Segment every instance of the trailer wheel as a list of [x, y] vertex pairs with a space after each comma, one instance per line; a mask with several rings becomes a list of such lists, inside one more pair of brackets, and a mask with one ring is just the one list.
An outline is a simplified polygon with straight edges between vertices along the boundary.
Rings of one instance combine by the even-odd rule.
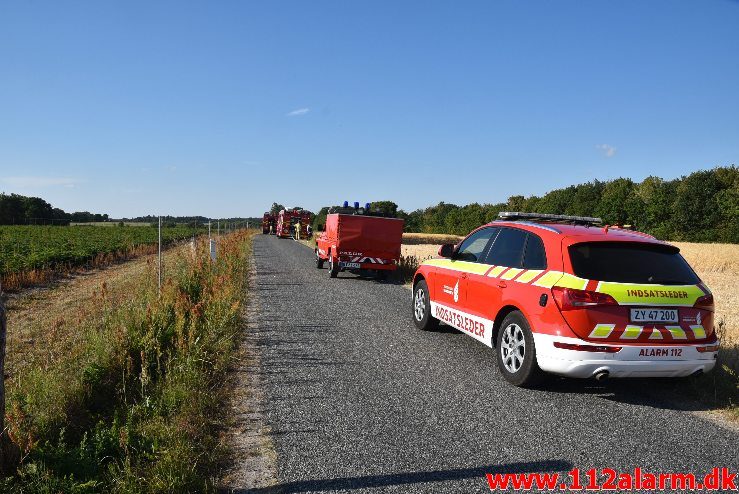
[[320, 258], [320, 257], [317, 251], [315, 253], [316, 261], [316, 265], [317, 269], [321, 269], [323, 268], [324, 260]]
[[338, 264], [335, 263], [332, 255], [329, 255], [329, 274], [330, 278], [336, 278], [340, 270]]

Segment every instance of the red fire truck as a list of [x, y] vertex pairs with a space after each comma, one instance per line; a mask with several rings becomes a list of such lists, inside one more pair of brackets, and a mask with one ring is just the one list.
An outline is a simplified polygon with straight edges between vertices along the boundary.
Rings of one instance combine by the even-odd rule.
[[281, 210], [277, 217], [276, 231], [277, 237], [286, 238], [294, 236], [294, 231], [293, 226], [299, 223], [300, 225], [300, 238], [305, 239], [309, 237], [308, 232], [308, 226], [313, 219], [313, 214], [309, 211], [308, 211], [298, 207], [291, 209], [285, 209]]
[[400, 219], [385, 217], [381, 215], [374, 215], [367, 210], [346, 208], [332, 208], [327, 216], [325, 228], [318, 237], [315, 252], [317, 268], [322, 269], [324, 262], [328, 262], [330, 277], [335, 278], [340, 271], [349, 271], [356, 274], [372, 273], [382, 280], [387, 274], [397, 269], [401, 251], [401, 244], [404, 221]]
[[307, 239], [312, 236], [312, 232], [310, 226], [314, 218], [314, 214], [312, 212], [305, 210], [300, 210], [300, 239]]
[[267, 234], [274, 233], [275, 227], [275, 215], [269, 212], [265, 212], [263, 216], [262, 223], [262, 230], [263, 234]]

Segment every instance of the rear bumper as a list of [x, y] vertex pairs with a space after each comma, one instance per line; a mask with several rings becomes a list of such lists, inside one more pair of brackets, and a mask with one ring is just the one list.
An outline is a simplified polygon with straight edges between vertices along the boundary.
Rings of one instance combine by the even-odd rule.
[[[558, 337], [534, 333], [538, 365], [543, 371], [565, 376], [579, 378], [589, 378], [602, 371], [607, 371], [609, 376], [617, 378], [636, 377], [679, 377], [688, 376], [700, 371], [705, 373], [711, 371], [715, 365], [717, 352], [699, 353], [696, 348], [707, 344], [693, 345], [609, 345], [606, 346], [621, 346], [622, 350], [616, 353], [590, 352], [574, 350], [567, 350], [554, 347], [554, 341], [577, 344], [588, 344], [588, 342], [575, 338]], [[650, 357], [652, 350], [680, 350], [680, 356]]]

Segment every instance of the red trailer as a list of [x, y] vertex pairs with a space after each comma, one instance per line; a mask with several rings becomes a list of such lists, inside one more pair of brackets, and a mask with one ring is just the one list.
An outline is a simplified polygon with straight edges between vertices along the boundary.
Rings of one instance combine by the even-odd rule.
[[267, 234], [274, 233], [275, 227], [275, 215], [269, 212], [265, 212], [263, 216], [262, 223], [262, 230], [263, 234]]
[[341, 271], [349, 271], [357, 274], [374, 273], [379, 278], [384, 278], [388, 273], [396, 270], [399, 262], [404, 221], [400, 219], [358, 214], [345, 214], [336, 213], [327, 215], [325, 228], [317, 238], [317, 245], [315, 252], [317, 268], [322, 268], [325, 261], [329, 263], [329, 274], [333, 279]]

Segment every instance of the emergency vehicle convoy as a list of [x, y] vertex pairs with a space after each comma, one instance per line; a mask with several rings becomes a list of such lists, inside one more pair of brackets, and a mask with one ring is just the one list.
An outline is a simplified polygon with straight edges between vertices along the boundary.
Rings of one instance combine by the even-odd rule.
[[309, 226], [312, 221], [314, 216], [311, 212], [298, 207], [291, 209], [284, 209], [280, 211], [277, 217], [276, 230], [277, 237], [284, 238], [294, 237], [295, 233], [293, 227], [299, 224], [300, 232], [300, 238], [305, 239], [310, 237], [310, 233]]
[[346, 201], [343, 207], [330, 208], [325, 227], [317, 238], [315, 253], [317, 268], [322, 269], [324, 262], [328, 262], [329, 276], [334, 279], [340, 271], [349, 271], [356, 274], [373, 274], [382, 280], [389, 273], [397, 269], [401, 251], [401, 245], [404, 223], [402, 219], [387, 217], [378, 211], [370, 211], [369, 203], [362, 209], [357, 202], [351, 209]]
[[440, 259], [425, 260], [414, 275], [412, 307], [414, 323], [420, 330], [434, 329], [441, 321], [495, 349], [498, 368], [509, 382], [522, 386], [535, 384], [543, 372], [581, 378], [684, 376], [710, 371], [714, 367], [719, 344], [713, 327], [714, 303], [712, 294], [680, 254], [678, 248], [646, 234], [617, 227], [602, 226], [599, 218], [521, 213], [500, 213], [500, 219], [476, 229], [457, 245], [445, 244], [439, 250]]
[[263, 234], [273, 234], [275, 231], [275, 216], [269, 212], [265, 212], [263, 216], [262, 223], [262, 230]]

